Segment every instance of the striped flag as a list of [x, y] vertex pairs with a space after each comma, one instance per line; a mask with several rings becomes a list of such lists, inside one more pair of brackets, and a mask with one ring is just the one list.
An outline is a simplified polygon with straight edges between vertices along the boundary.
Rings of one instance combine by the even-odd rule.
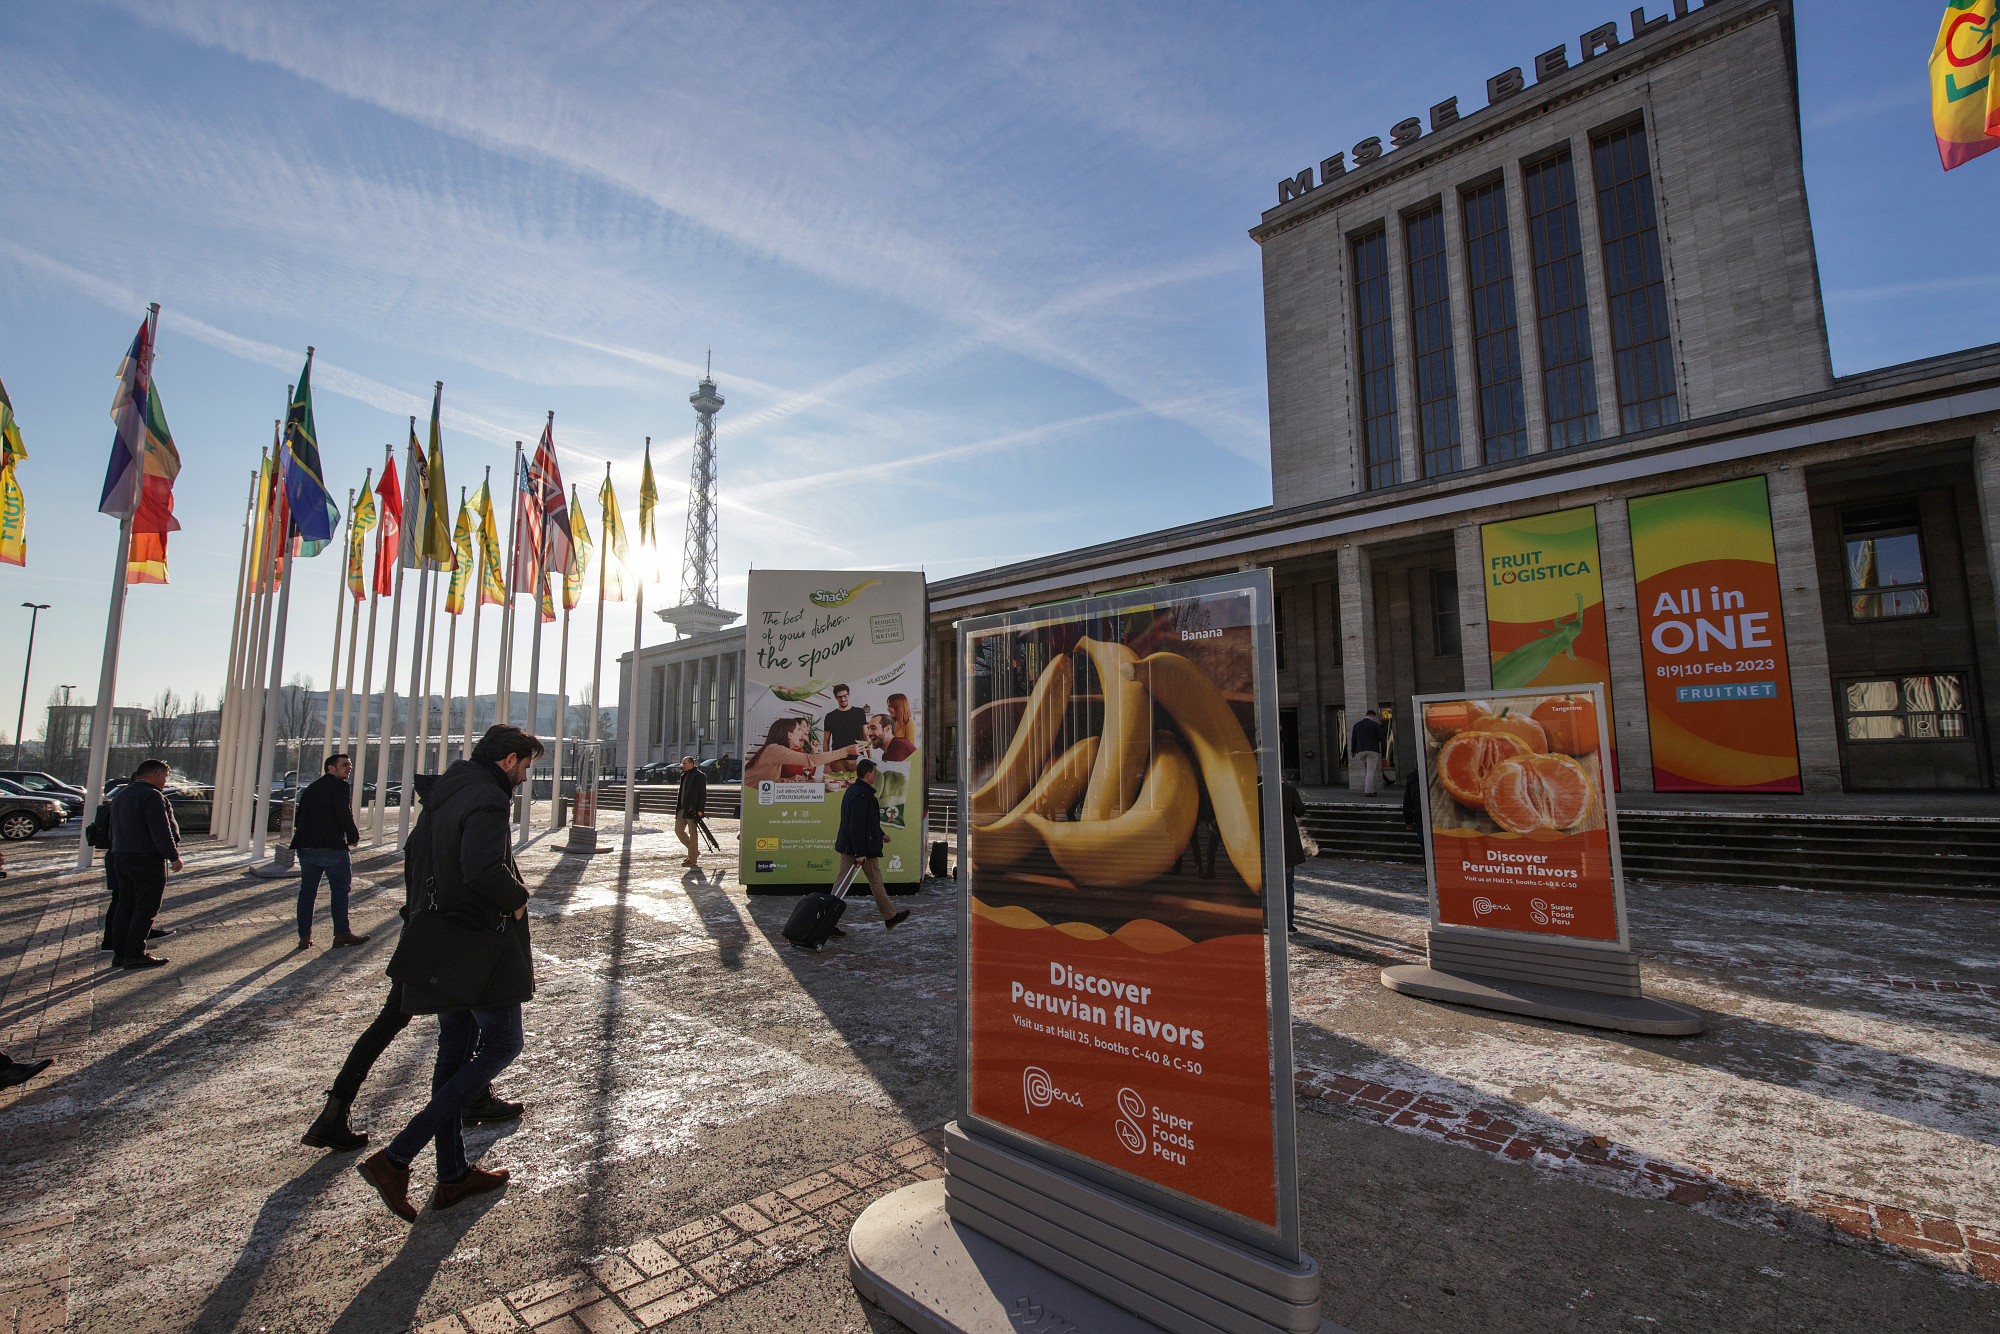
[[313, 351], [310, 347], [287, 413], [282, 460], [282, 481], [290, 510], [295, 517], [296, 555], [311, 558], [331, 544], [341, 516], [324, 483], [323, 467], [317, 443], [310, 384]]
[[451, 568], [451, 576], [444, 609], [453, 616], [463, 613], [465, 587], [473, 571], [472, 524], [471, 512], [463, 497], [452, 538], [454, 557]]
[[375, 527], [378, 519], [371, 478], [365, 480], [356, 503], [348, 541], [346, 580], [350, 593], [358, 603], [367, 596], [367, 579], [364, 554], [366, 534]]
[[426, 501], [422, 531], [419, 537], [419, 555], [434, 562], [433, 568], [456, 570], [457, 561], [452, 533], [448, 517], [448, 486], [445, 475], [440, 424], [442, 383], [437, 381], [429, 429], [429, 451], [425, 474]]
[[168, 583], [167, 534], [181, 527], [174, 515], [172, 485], [180, 469], [180, 459], [165, 418], [162, 401], [156, 386], [149, 386], [144, 423], [145, 451], [142, 464], [138, 506], [133, 515], [127, 561], [127, 583]]
[[122, 519], [136, 511], [141, 495], [145, 452], [147, 406], [151, 389], [151, 367], [154, 356], [155, 310], [144, 319], [116, 373], [119, 384], [110, 413], [117, 427], [100, 498], [99, 512]]
[[400, 529], [400, 561], [405, 568], [420, 569], [423, 554], [420, 548], [428, 521], [426, 507], [429, 498], [428, 467], [424, 452], [415, 432], [415, 419], [411, 416], [403, 481], [405, 487], [406, 521]]
[[570, 544], [571, 558], [564, 574], [563, 603], [565, 610], [574, 609], [580, 599], [585, 575], [589, 567], [594, 549], [586, 519], [576, 493], [576, 488], [572, 484], [568, 509], [570, 524]]
[[604, 558], [607, 562], [603, 570], [604, 601], [623, 601], [625, 593], [625, 574], [629, 564], [626, 536], [623, 528], [614, 488], [608, 471], [599, 493], [602, 510], [601, 530], [607, 553]]
[[0, 562], [25, 566], [25, 498], [16, 478], [16, 465], [28, 457], [4, 384], [0, 384]]
[[552, 411], [526, 474], [532, 493], [529, 504], [538, 510], [538, 522], [535, 527], [540, 570], [547, 575], [561, 577], [565, 575], [571, 561], [571, 537], [567, 498], [552, 438], [553, 416]]
[[373, 590], [377, 595], [388, 596], [394, 592], [394, 572], [398, 563], [403, 523], [404, 506], [392, 451], [385, 460], [384, 477], [377, 493], [380, 513], [377, 535]]
[[499, 531], [487, 482], [483, 482], [474, 504], [478, 519], [480, 551], [480, 572], [479, 605], [506, 605], [506, 594]]

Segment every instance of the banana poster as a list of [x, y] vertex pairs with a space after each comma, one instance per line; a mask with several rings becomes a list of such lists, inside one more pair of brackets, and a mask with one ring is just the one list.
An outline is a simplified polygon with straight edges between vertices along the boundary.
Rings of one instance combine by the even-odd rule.
[[927, 600], [923, 574], [752, 570], [749, 574], [741, 874], [745, 887], [830, 884], [836, 877], [840, 859], [834, 848], [843, 797], [864, 758], [876, 764], [872, 778], [888, 838], [882, 854], [883, 880], [894, 884], [921, 880], [925, 795], [923, 729]]
[[1417, 697], [1413, 702], [1423, 723], [1421, 757], [1428, 861], [1434, 925], [1625, 944], [1622, 879], [1603, 763], [1609, 744], [1602, 688], [1586, 684], [1565, 689], [1495, 690], [1475, 699], [1459, 695]]
[[962, 819], [966, 834], [966, 1113], [1264, 1228], [1276, 1228], [1282, 1205], [1275, 1146], [1290, 1130], [1288, 1023], [1274, 1022], [1273, 987], [1283, 996], [1283, 860], [1266, 829], [1278, 782], [1270, 764], [1273, 653], [1268, 574], [1261, 572], [969, 622], [962, 629]]
[[1801, 791], [1782, 603], [1765, 478], [1756, 476], [1630, 500], [1629, 509], [1655, 785], [1657, 791]]

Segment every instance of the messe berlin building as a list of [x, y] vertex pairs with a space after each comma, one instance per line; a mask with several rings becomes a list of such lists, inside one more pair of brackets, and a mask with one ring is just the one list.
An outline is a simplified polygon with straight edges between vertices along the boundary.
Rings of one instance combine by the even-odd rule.
[[1411, 695], [1597, 678], [1608, 692], [1622, 784], [1629, 790], [1817, 792], [1989, 788], [1995, 780], [1996, 546], [2000, 533], [2000, 344], [1844, 377], [1832, 373], [1802, 167], [1792, 7], [1786, 0], [1680, 3], [1561, 42], [1531, 40], [1474, 111], [1447, 99], [1287, 176], [1250, 235], [1263, 253], [1273, 505], [932, 584], [934, 778], [952, 779], [955, 619], [1255, 566], [1274, 570], [1278, 599], [1283, 767], [1309, 785], [1349, 782], [1342, 737], [1365, 708], [1391, 718], [1391, 766], [1414, 763]]

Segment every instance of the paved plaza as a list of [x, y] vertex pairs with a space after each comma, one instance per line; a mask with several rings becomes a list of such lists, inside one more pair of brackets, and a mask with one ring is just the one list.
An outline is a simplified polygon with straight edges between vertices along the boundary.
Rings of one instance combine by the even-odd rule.
[[[955, 916], [950, 882], [927, 885], [892, 936], [856, 901], [847, 937], [819, 956], [790, 950], [777, 932], [793, 900], [746, 896], [734, 881], [734, 823], [715, 820], [725, 853], [684, 874], [678, 845], [655, 817], [630, 844], [590, 858], [562, 855], [558, 833], [523, 852], [541, 993], [527, 1011], [528, 1047], [497, 1088], [530, 1108], [520, 1123], [467, 1132], [473, 1152], [515, 1174], [508, 1189], [404, 1226], [351, 1170], [357, 1155], [320, 1153], [297, 1143], [347, 1045], [380, 1004], [401, 895], [398, 860], [362, 849], [355, 928], [375, 935], [362, 949], [293, 951], [292, 883], [247, 877], [243, 862], [198, 839], [168, 894], [167, 969], [120, 974], [96, 950], [102, 881], [69, 870], [69, 842], [10, 844], [0, 894], [0, 1025], [14, 1057], [55, 1056], [47, 1076], [0, 1095], [5, 1173], [0, 1331], [361, 1331], [900, 1330], [857, 1298], [844, 1276], [846, 1226], [876, 1196], [939, 1172], [936, 1136], [954, 1107]], [[1695, 1039], [1636, 1038], [1441, 1006], [1386, 992], [1378, 970], [1422, 957], [1424, 884], [1418, 869], [1320, 860], [1305, 866], [1292, 971], [1305, 1243], [1325, 1268], [1325, 1315], [1355, 1331], [2000, 1329], [2000, 934], [1991, 902], [1633, 884], [1629, 903], [1649, 992], [1703, 1008], [1713, 1026]], [[423, 1101], [435, 1027], [421, 1018], [390, 1048], [356, 1103], [356, 1122], [382, 1143]]]

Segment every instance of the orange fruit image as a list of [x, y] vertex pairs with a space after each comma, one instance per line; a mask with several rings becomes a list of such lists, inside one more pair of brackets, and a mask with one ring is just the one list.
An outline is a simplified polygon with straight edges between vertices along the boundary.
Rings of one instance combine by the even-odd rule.
[[1503, 708], [1498, 716], [1484, 721], [1480, 728], [1485, 731], [1513, 735], [1523, 741], [1532, 752], [1545, 753], [1550, 749], [1548, 737], [1542, 726], [1530, 716], [1513, 712], [1510, 708]]
[[1587, 698], [1566, 695], [1545, 700], [1533, 710], [1532, 718], [1541, 725], [1547, 737], [1549, 750], [1575, 756], [1589, 755], [1597, 749], [1599, 741], [1597, 712], [1594, 703]]
[[1482, 808], [1489, 773], [1503, 761], [1532, 754], [1526, 742], [1519, 737], [1508, 733], [1477, 730], [1461, 732], [1444, 744], [1437, 757], [1438, 776], [1445, 789], [1459, 802], [1473, 808]]
[[1484, 807], [1497, 824], [1514, 833], [1528, 833], [1542, 828], [1561, 829], [1576, 826], [1589, 815], [1596, 800], [1589, 776], [1579, 762], [1563, 754], [1530, 754], [1505, 759], [1493, 766], [1484, 783]]
[[1491, 717], [1491, 710], [1482, 702], [1469, 700], [1432, 703], [1425, 706], [1424, 717], [1425, 725], [1431, 736], [1443, 742], [1464, 731], [1478, 729]]

